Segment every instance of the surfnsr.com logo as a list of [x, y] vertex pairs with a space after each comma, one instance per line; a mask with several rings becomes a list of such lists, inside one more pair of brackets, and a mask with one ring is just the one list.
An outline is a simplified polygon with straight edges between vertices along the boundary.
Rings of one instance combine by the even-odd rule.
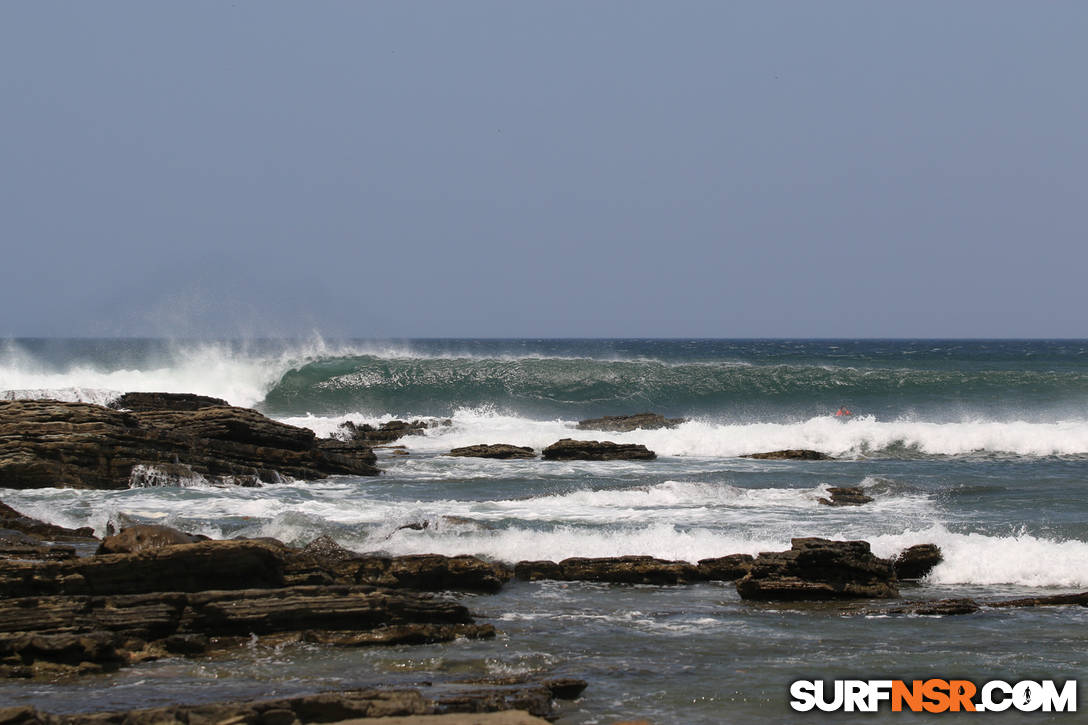
[[830, 684], [820, 680], [797, 680], [790, 685], [790, 705], [794, 711], [806, 712], [813, 710], [855, 712], [875, 712], [886, 706], [893, 712], [905, 711], [934, 713], [953, 712], [999, 712], [1012, 709], [1023, 712], [1075, 712], [1077, 708], [1077, 680], [1069, 680], [1059, 685], [1052, 680], [1007, 682], [999, 680], [991, 680], [979, 686], [968, 680], [947, 680], [934, 678], [925, 680], [835, 680]]

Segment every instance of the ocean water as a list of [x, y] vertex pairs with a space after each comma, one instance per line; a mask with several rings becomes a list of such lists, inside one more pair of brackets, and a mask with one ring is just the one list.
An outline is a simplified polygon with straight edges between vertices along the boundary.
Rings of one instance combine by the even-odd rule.
[[[381, 477], [299, 481], [249, 490], [201, 485], [109, 491], [0, 490], [0, 499], [31, 515], [68, 526], [104, 527], [108, 520], [159, 522], [215, 537], [270, 536], [301, 545], [324, 533], [356, 551], [475, 554], [505, 561], [642, 554], [682, 560], [783, 549], [797, 536], [864, 539], [883, 557], [916, 543], [939, 543], [946, 558], [924, 582], [902, 586], [904, 598], [976, 597], [981, 600], [1088, 590], [1088, 341], [868, 340], [522, 340], [312, 341], [14, 340], [0, 343], [0, 397], [35, 396], [102, 402], [125, 390], [161, 390], [215, 395], [327, 436], [342, 422], [430, 417], [451, 422], [403, 440], [408, 457], [380, 451]], [[512, 582], [497, 596], [455, 595], [502, 632], [494, 641], [356, 651], [254, 646], [227, 658], [165, 660], [104, 677], [57, 683], [1, 683], [0, 700], [66, 711], [254, 697], [377, 684], [441, 683], [487, 675], [574, 676], [590, 682], [582, 700], [563, 706], [561, 723], [605, 723], [644, 717], [656, 723], [793, 722], [829, 718], [789, 710], [788, 685], [798, 678], [1080, 679], [1088, 672], [1088, 609], [1071, 607], [985, 611], [961, 617], [864, 616], [827, 604], [767, 605], [742, 602], [729, 582], [672, 587]], [[495, 461], [444, 457], [451, 447], [479, 443], [508, 443], [541, 448], [565, 436], [647, 444], [660, 457], [654, 462]], [[572, 430], [578, 419], [644, 411], [690, 419], [674, 430], [609, 433]], [[739, 455], [783, 448], [814, 448], [838, 457], [826, 462], [757, 461]], [[862, 486], [876, 501], [854, 509], [817, 505], [828, 486]], [[1083, 714], [990, 714], [989, 722], [1076, 722]], [[873, 722], [874, 715], [837, 714], [834, 722]], [[876, 718], [915, 723], [922, 716], [886, 712]], [[856, 413], [846, 422], [831, 415], [842, 404]], [[422, 531], [399, 527], [429, 521]]]

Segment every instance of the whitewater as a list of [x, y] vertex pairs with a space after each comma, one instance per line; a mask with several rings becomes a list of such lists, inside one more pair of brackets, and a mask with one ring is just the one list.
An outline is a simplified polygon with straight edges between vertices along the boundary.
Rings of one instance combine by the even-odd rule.
[[[730, 554], [783, 550], [801, 536], [866, 540], [878, 556], [892, 556], [912, 544], [937, 543], [945, 558], [925, 580], [903, 586], [907, 598], [1027, 596], [1088, 589], [1088, 341], [948, 340], [325, 340], [10, 340], [0, 345], [0, 398], [41, 397], [105, 403], [128, 391], [190, 392], [217, 397], [329, 437], [345, 435], [340, 424], [422, 419], [432, 426], [378, 451], [381, 477], [286, 482], [252, 489], [209, 485], [203, 481], [116, 491], [2, 490], [0, 500], [30, 515], [70, 527], [160, 522], [212, 537], [269, 536], [297, 546], [325, 534], [352, 550], [393, 554], [474, 554], [505, 562], [639, 554], [690, 561]], [[815, 660], [851, 677], [928, 675], [952, 672], [1009, 679], [1085, 671], [1085, 614], [1049, 610], [988, 617], [858, 620], [815, 607], [757, 607], [741, 602], [729, 584], [668, 588], [545, 582], [512, 585], [492, 598], [466, 596], [466, 602], [505, 632], [498, 642], [414, 648], [409, 655], [430, 678], [472, 666], [497, 673], [553, 672], [559, 662], [576, 662], [596, 676], [585, 706], [562, 721], [585, 724], [636, 710], [661, 722], [718, 722], [714, 701], [695, 701], [709, 690], [736, 699], [738, 718], [765, 719], [781, 705], [785, 682], [811, 674]], [[452, 458], [444, 454], [466, 444], [505, 443], [541, 449], [566, 437], [644, 444], [659, 455], [655, 461], [567, 462]], [[282, 677], [313, 677], [337, 685], [376, 671], [384, 682], [412, 681], [394, 657], [361, 652], [336, 656], [337, 673], [297, 652]], [[171, 673], [172, 682], [226, 696], [238, 695], [261, 666], [244, 660], [229, 665], [247, 674], [231, 681], [226, 663]], [[578, 430], [579, 419], [646, 411], [687, 419], [675, 428], [616, 432]], [[839, 509], [818, 504], [832, 486], [861, 486], [873, 503]], [[814, 449], [834, 457], [828, 461], [764, 461], [744, 455], [789, 448]], [[76, 704], [88, 693], [59, 686], [48, 696]], [[118, 675], [119, 693], [146, 691], [133, 675]], [[844, 404], [855, 413], [845, 422], [832, 416]]]

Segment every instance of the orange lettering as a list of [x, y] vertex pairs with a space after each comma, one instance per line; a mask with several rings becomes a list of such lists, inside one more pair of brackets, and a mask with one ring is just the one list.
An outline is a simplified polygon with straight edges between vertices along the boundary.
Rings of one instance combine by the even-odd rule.
[[922, 690], [924, 695], [930, 702], [923, 703], [923, 709], [928, 712], [935, 713], [946, 712], [949, 708], [949, 703], [950, 699], [947, 693], [949, 689], [949, 683], [941, 679], [931, 679], [924, 682]]
[[965, 711], [975, 711], [975, 707], [971, 699], [976, 694], [976, 687], [972, 682], [965, 680], [953, 680], [949, 682], [950, 688], [950, 707], [951, 711], [958, 712], [961, 708]]
[[922, 681], [916, 680], [912, 681], [912, 685], [909, 689], [903, 680], [895, 680], [892, 685], [891, 702], [891, 710], [894, 712], [902, 712], [904, 700], [906, 702], [909, 709], [914, 712], [921, 711], [923, 704], [922, 686]]

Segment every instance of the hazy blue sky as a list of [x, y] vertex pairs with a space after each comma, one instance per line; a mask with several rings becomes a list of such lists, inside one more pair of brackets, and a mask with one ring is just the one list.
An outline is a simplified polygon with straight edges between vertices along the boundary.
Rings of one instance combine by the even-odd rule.
[[311, 330], [367, 337], [463, 336], [1088, 336], [1088, 2], [268, 2], [10, 2], [0, 3], [0, 226], [4, 275], [0, 290], [0, 335], [289, 334]]

